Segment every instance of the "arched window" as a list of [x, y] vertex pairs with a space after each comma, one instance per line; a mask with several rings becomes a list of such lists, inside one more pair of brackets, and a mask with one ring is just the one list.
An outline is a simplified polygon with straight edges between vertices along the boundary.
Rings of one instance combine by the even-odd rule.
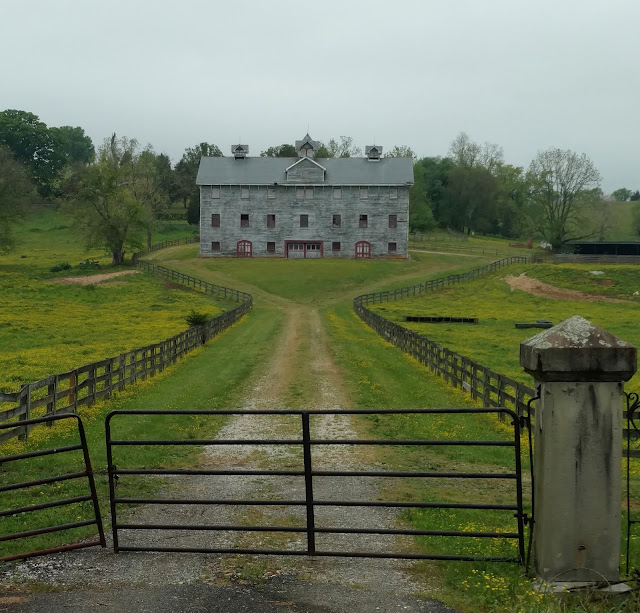
[[252, 257], [252, 242], [247, 240], [242, 240], [237, 242], [236, 256], [239, 258], [244, 257]]
[[365, 258], [367, 259], [371, 257], [371, 244], [366, 241], [360, 241], [355, 244], [355, 258]]

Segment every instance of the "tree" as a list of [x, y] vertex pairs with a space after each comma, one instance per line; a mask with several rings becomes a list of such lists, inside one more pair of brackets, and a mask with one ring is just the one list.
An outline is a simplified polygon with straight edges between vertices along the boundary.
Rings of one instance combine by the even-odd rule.
[[594, 235], [594, 230], [587, 222], [589, 213], [598, 198], [594, 190], [599, 187], [600, 174], [589, 158], [584, 154], [580, 155], [572, 151], [553, 148], [538, 153], [531, 163], [527, 175], [531, 186], [530, 195], [533, 203], [537, 208], [538, 229], [554, 249], [560, 249], [567, 241], [586, 238]]
[[424, 172], [419, 162], [414, 163], [414, 183], [411, 188], [409, 194], [409, 230], [412, 232], [425, 232], [430, 230], [435, 227], [435, 222], [431, 208], [424, 180]]
[[625, 202], [629, 200], [633, 192], [626, 188], [620, 188], [612, 192], [612, 195], [616, 201], [621, 202]]
[[448, 181], [444, 196], [445, 207], [442, 213], [442, 220], [446, 222], [446, 225], [461, 232], [474, 230], [484, 233], [495, 233], [497, 229], [496, 215], [497, 181], [489, 171], [481, 166], [467, 167], [456, 165], [449, 171]]
[[510, 238], [518, 238], [528, 230], [526, 213], [528, 202], [529, 185], [523, 168], [513, 166], [509, 164], [500, 163], [495, 168], [494, 175], [497, 182], [496, 213], [496, 232], [502, 236]]
[[214, 144], [203, 142], [194, 147], [186, 149], [180, 161], [176, 164], [175, 168], [176, 178], [179, 186], [178, 193], [179, 199], [182, 199], [184, 208], [187, 208], [189, 201], [199, 200], [199, 190], [195, 183], [201, 158], [206, 156], [217, 157], [222, 157], [223, 155], [220, 149]]
[[50, 127], [49, 131], [52, 137], [58, 144], [60, 152], [64, 155], [67, 164], [75, 164], [73, 163], [86, 164], [91, 163], [95, 157], [95, 149], [93, 144], [91, 138], [84, 133], [84, 129], [80, 127], [62, 126], [60, 127]]
[[460, 132], [451, 143], [449, 152], [449, 156], [453, 161], [455, 165], [470, 168], [480, 166], [493, 173], [497, 165], [503, 162], [503, 151], [502, 147], [496, 144], [486, 142], [482, 145], [471, 141], [470, 137], [464, 132]]
[[119, 265], [124, 261], [125, 246], [136, 248], [141, 246], [143, 233], [148, 230], [151, 206], [146, 199], [152, 197], [146, 192], [147, 170], [151, 163], [149, 156], [142, 156], [138, 151], [138, 141], [124, 137], [118, 139], [114, 133], [99, 149], [96, 162], [80, 170], [74, 184], [74, 199], [66, 205], [74, 219], [74, 226], [84, 235], [86, 247], [103, 247], [111, 253], [113, 265]]
[[353, 144], [353, 138], [346, 136], [340, 136], [339, 141], [333, 138], [325, 145], [323, 143], [315, 156], [319, 158], [346, 158], [354, 156], [359, 156], [362, 154], [362, 150]]
[[297, 157], [298, 153], [294, 145], [288, 144], [283, 144], [274, 147], [270, 147], [265, 151], [261, 152], [260, 157]]
[[630, 201], [639, 201], [640, 199], [640, 191], [637, 190], [631, 194], [629, 198]]
[[410, 157], [415, 160], [416, 156], [412, 149], [406, 145], [397, 146], [396, 144], [389, 152], [385, 153], [383, 157], [387, 158]]
[[61, 143], [58, 139], [36, 115], [23, 111], [10, 109], [0, 112], [0, 144], [4, 145], [9, 148], [16, 159], [24, 164], [30, 171], [32, 180], [41, 196], [49, 197], [55, 194], [55, 185], [66, 162]]
[[34, 194], [34, 187], [30, 180], [28, 172], [24, 165], [15, 160], [10, 150], [4, 146], [0, 146], [0, 253], [10, 251], [14, 245], [14, 238], [12, 230], [13, 224], [20, 218], [25, 204], [31, 200]]

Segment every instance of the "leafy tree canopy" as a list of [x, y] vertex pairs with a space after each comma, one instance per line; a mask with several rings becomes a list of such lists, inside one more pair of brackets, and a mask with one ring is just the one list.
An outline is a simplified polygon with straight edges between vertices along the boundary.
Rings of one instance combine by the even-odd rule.
[[15, 158], [27, 167], [40, 195], [44, 197], [49, 197], [55, 194], [55, 184], [62, 170], [66, 164], [66, 159], [59, 141], [36, 115], [25, 111], [9, 109], [0, 113], [0, 144], [4, 145], [11, 151]]
[[283, 144], [274, 147], [270, 147], [265, 151], [261, 152], [260, 157], [297, 157], [298, 154], [296, 150], [294, 145], [288, 144]]
[[20, 218], [25, 204], [31, 200], [35, 192], [34, 187], [30, 180], [29, 175], [25, 166], [16, 161], [10, 150], [4, 146], [0, 146], [0, 253], [9, 251], [14, 247], [13, 224]]
[[591, 210], [602, 197], [599, 189], [600, 175], [593, 163], [585, 154], [578, 154], [572, 151], [552, 148], [539, 152], [531, 163], [527, 176], [530, 186], [530, 195], [533, 205], [537, 207], [537, 228], [554, 249], [558, 249], [570, 240], [576, 240], [593, 236], [595, 231], [587, 222]]
[[103, 247], [111, 253], [113, 265], [123, 263], [126, 246], [137, 248], [142, 245], [142, 238], [146, 232], [148, 243], [157, 212], [167, 204], [167, 198], [161, 187], [157, 170], [157, 156], [150, 147], [141, 150], [136, 139], [118, 138], [114, 133], [99, 149], [96, 162], [79, 170], [73, 185], [73, 198], [68, 207], [74, 218], [74, 225], [84, 235], [86, 247]]
[[633, 193], [632, 191], [626, 188], [620, 188], [615, 190], [612, 194], [616, 201], [625, 202], [629, 200]]
[[406, 157], [410, 157], [416, 160], [416, 155], [410, 147], [406, 145], [400, 145], [402, 146], [395, 145], [392, 149], [385, 153], [384, 153], [383, 157], [389, 158]]
[[319, 158], [345, 158], [362, 155], [362, 150], [353, 143], [353, 138], [346, 136], [340, 136], [338, 140], [331, 138], [327, 144], [322, 143], [320, 148], [316, 155]]
[[84, 129], [80, 127], [64, 126], [59, 127], [50, 127], [49, 131], [53, 139], [57, 142], [61, 152], [65, 157], [67, 164], [79, 163], [83, 164], [87, 164], [93, 161], [95, 157], [95, 149], [93, 144], [91, 138], [84, 133]]

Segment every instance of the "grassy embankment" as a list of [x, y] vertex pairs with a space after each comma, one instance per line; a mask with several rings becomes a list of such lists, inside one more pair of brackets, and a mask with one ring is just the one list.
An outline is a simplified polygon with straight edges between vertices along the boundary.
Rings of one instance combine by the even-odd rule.
[[[27, 382], [142, 346], [160, 341], [187, 328], [185, 316], [192, 308], [214, 316], [233, 304], [212, 299], [198, 292], [160, 281], [143, 274], [128, 275], [100, 285], [57, 284], [57, 278], [127, 271], [127, 267], [111, 267], [108, 256], [98, 251], [84, 251], [65, 223], [67, 219], [50, 209], [32, 211], [17, 231], [18, 247], [16, 253], [0, 256], [0, 287], [4, 296], [0, 309], [0, 390], [12, 392]], [[106, 503], [103, 417], [112, 408], [198, 408], [227, 406], [262, 355], [252, 347], [253, 338], [271, 338], [276, 332], [279, 322], [254, 318], [250, 326], [237, 325], [209, 347], [197, 351], [182, 362], [155, 378], [132, 387], [112, 400], [80, 409], [85, 423], [102, 501]], [[33, 479], [81, 465], [80, 454], [75, 453], [4, 465], [0, 480], [4, 483]], [[72, 421], [64, 421], [51, 428], [40, 427], [32, 431], [28, 445], [14, 439], [1, 445], [0, 454], [6, 455], [53, 445], [59, 446], [74, 438]], [[84, 482], [70, 481], [34, 491], [2, 493], [3, 509], [84, 493], [87, 487]], [[81, 507], [40, 511], [30, 528], [44, 527], [56, 522], [88, 518], [91, 514], [90, 504]], [[157, 242], [191, 235], [194, 231], [185, 224], [163, 224], [157, 235]], [[34, 549], [68, 542], [69, 534], [36, 536], [30, 544]], [[2, 533], [20, 530], [27, 517], [2, 518]], [[0, 551], [10, 553], [24, 548], [24, 544], [2, 543]], [[50, 267], [67, 261], [73, 268], [57, 273], [50, 272]], [[101, 261], [102, 269], [77, 266], [87, 259]], [[179, 372], [180, 384], [174, 385], [169, 374]], [[74, 531], [72, 537], [86, 535], [92, 528]], [[163, 427], [155, 427], [149, 431], [159, 434]], [[175, 461], [181, 461], [184, 451], [175, 455]], [[228, 360], [229, 355], [238, 356], [239, 360]], [[140, 424], [139, 432], [151, 426]]]
[[[96, 410], [100, 414], [113, 407], [132, 408], [204, 408], [198, 402], [194, 403], [192, 390], [202, 387], [205, 406], [231, 406], [242, 393], [243, 385], [255, 369], [268, 358], [268, 350], [281, 321], [283, 309], [292, 301], [312, 305], [325, 312], [334, 352], [355, 406], [368, 407], [407, 407], [470, 406], [470, 400], [429, 374], [424, 368], [383, 341], [353, 315], [350, 306], [353, 295], [367, 291], [393, 288], [451, 272], [461, 272], [482, 263], [473, 259], [419, 254], [414, 262], [383, 261], [379, 262], [289, 262], [282, 260], [193, 260], [193, 247], [182, 247], [153, 255], [169, 260], [165, 264], [204, 279], [251, 291], [257, 298], [257, 307], [245, 321], [223, 335], [201, 353], [144, 385]], [[420, 571], [441, 578], [443, 587], [438, 596], [469, 611], [564, 610], [549, 604], [550, 600], [533, 595], [529, 585], [516, 566], [457, 563], [419, 564]], [[439, 419], [369, 420], [362, 428], [384, 436], [433, 438], [443, 436], [474, 438], [504, 436], [504, 427], [493, 420], [470, 420], [466, 423], [443, 417]], [[426, 456], [405, 448], [400, 454], [380, 449], [380, 461], [395, 467], [431, 466], [440, 469], [464, 470], [470, 466], [481, 469], [499, 470], [511, 463], [505, 454], [492, 452], [464, 453], [446, 452]], [[478, 482], [465, 487], [439, 482], [428, 486], [415, 482], [398, 492], [390, 485], [384, 495], [391, 498], [467, 500], [512, 499], [511, 492], [484, 487]], [[433, 528], [475, 527], [504, 527], [505, 517], [486, 513], [480, 518], [465, 514], [415, 513], [405, 517], [415, 525]], [[101, 448], [102, 425], [97, 415], [91, 426], [96, 467], [100, 468], [103, 457]], [[423, 540], [418, 545], [432, 551], [450, 545], [442, 540]], [[467, 550], [489, 545], [490, 551], [497, 553], [498, 543], [484, 540], [479, 544], [471, 540], [464, 545]], [[166, 458], [167, 463], [188, 463], [192, 457]], [[517, 364], [517, 342], [510, 348]], [[194, 370], [200, 362], [202, 366], [199, 377]], [[606, 610], [598, 605], [594, 610]]]
[[[201, 293], [161, 282], [149, 276], [140, 274], [125, 275], [99, 284], [80, 285], [57, 283], [61, 278], [134, 270], [127, 267], [111, 267], [109, 258], [99, 251], [86, 252], [67, 227], [68, 219], [48, 208], [31, 213], [17, 231], [18, 248], [15, 253], [0, 256], [0, 288], [3, 298], [0, 304], [0, 391], [15, 392], [26, 383], [165, 339], [186, 329], [185, 315], [193, 308], [215, 316], [229, 306], [206, 297]], [[157, 241], [179, 238], [190, 232], [186, 224], [169, 224], [161, 228], [165, 232], [157, 234]], [[65, 261], [73, 267], [69, 270], [50, 272], [51, 268]], [[101, 268], [78, 266], [86, 260], [100, 261]]]

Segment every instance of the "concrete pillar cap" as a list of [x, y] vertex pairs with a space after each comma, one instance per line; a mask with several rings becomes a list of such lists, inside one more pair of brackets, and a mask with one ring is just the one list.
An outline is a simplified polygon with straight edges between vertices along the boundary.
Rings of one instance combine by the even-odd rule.
[[524, 370], [539, 381], [628, 381], [636, 371], [637, 348], [629, 343], [596, 326], [578, 314], [554, 326], [525, 341], [520, 344], [520, 363]]

